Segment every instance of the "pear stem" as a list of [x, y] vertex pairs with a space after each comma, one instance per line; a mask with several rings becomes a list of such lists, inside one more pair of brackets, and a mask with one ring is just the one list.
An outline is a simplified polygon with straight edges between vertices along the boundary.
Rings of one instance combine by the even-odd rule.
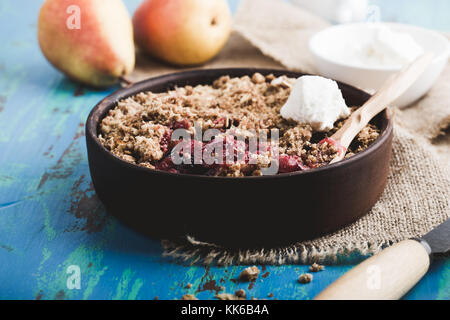
[[128, 79], [124, 76], [120, 76], [119, 79], [122, 86], [123, 87], [129, 87], [135, 84], [134, 83], [134, 82]]

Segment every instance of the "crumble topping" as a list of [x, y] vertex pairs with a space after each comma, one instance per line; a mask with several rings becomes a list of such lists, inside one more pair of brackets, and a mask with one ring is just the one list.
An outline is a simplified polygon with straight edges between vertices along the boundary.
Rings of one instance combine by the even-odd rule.
[[247, 282], [254, 281], [257, 279], [260, 272], [259, 268], [255, 266], [253, 266], [245, 269], [241, 272], [238, 279], [240, 280], [238, 281]]
[[[222, 76], [210, 85], [187, 86], [161, 93], [143, 92], [118, 102], [117, 106], [108, 113], [99, 126], [99, 141], [111, 152], [124, 160], [144, 167], [176, 173], [185, 173], [235, 177], [256, 175], [262, 175], [262, 170], [269, 165], [272, 158], [272, 146], [270, 141], [267, 152], [250, 153], [247, 143], [243, 146], [245, 154], [244, 160], [229, 164], [209, 166], [204, 164], [191, 164], [175, 165], [170, 158], [170, 152], [177, 142], [171, 141], [172, 132], [177, 129], [186, 129], [191, 135], [195, 133], [194, 123], [198, 123], [202, 130], [218, 129], [223, 137], [230, 134], [239, 135], [248, 139], [256, 134], [274, 129], [279, 129], [278, 165], [280, 173], [311, 169], [325, 165], [335, 157], [338, 151], [336, 147], [325, 140], [340, 128], [345, 120], [340, 120], [335, 123], [333, 129], [327, 132], [315, 132], [310, 125], [283, 119], [280, 114], [280, 110], [287, 100], [296, 79], [283, 76], [277, 78], [273, 75], [264, 76], [256, 72], [250, 77], [231, 78], [227, 76]], [[361, 131], [347, 151], [347, 158], [367, 148], [379, 135], [379, 129], [370, 124]], [[208, 142], [200, 142], [202, 150], [207, 146]], [[237, 144], [232, 147], [237, 150], [241, 147]], [[254, 163], [249, 163], [248, 159], [255, 159]]]

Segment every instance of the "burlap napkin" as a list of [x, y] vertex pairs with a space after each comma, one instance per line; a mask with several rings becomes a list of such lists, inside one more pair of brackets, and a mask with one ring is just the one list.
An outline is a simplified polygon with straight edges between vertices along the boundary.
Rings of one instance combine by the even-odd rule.
[[265, 54], [273, 58], [281, 63], [286, 67], [293, 70], [299, 70], [309, 74], [315, 71], [312, 59], [308, 49], [308, 40], [314, 33], [330, 25], [326, 21], [298, 7], [292, 5], [284, 1], [276, 0], [265, 0], [247, 1], [241, 1], [241, 3], [234, 20], [234, 29], [262, 51]]
[[[405, 110], [396, 110], [396, 123], [394, 131], [393, 153], [388, 184], [381, 198], [367, 215], [347, 227], [332, 234], [314, 240], [298, 243], [286, 248], [257, 251], [253, 250], [229, 251], [218, 246], [188, 237], [182, 242], [163, 241], [166, 256], [182, 259], [191, 263], [244, 264], [262, 263], [268, 264], [307, 263], [315, 261], [326, 263], [349, 263], [377, 252], [383, 247], [402, 240], [423, 235], [450, 217], [450, 180], [448, 168], [450, 149], [448, 134], [436, 139], [436, 137], [445, 133], [450, 117], [449, 99], [450, 79], [450, 70], [448, 66], [444, 73], [431, 91], [421, 101]], [[242, 0], [241, 5], [235, 17], [234, 27], [236, 31], [220, 55], [202, 68], [229, 67], [281, 67], [309, 72], [314, 71], [306, 46], [308, 38], [312, 32], [327, 25], [324, 21], [298, 8], [281, 1], [271, 0]], [[133, 76], [135, 80], [180, 70], [140, 56], [137, 70]]]
[[445, 130], [449, 128], [450, 122], [450, 64], [448, 64], [440, 78], [431, 90], [419, 101], [413, 105], [403, 110], [397, 114], [397, 121], [422, 136], [431, 140], [441, 135], [445, 134]]

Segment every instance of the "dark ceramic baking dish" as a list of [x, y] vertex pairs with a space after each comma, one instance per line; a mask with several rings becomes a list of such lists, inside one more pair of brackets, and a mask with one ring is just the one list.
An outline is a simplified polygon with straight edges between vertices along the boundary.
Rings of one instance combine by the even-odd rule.
[[[86, 137], [90, 172], [96, 192], [110, 213], [132, 228], [155, 238], [169, 239], [189, 234], [202, 241], [209, 241], [228, 247], [274, 247], [317, 237], [336, 230], [353, 222], [368, 212], [378, 199], [386, 186], [392, 142], [392, 121], [385, 110], [372, 121], [381, 129], [381, 136], [366, 150], [341, 162], [312, 170], [270, 176], [230, 178], [167, 173], [137, 166], [120, 159], [103, 147], [98, 138], [98, 125], [110, 109], [115, 107], [118, 101], [143, 91], [163, 92], [178, 86], [208, 84], [223, 75], [238, 77], [259, 72], [265, 75], [272, 73], [277, 76], [300, 77], [302, 73], [265, 69], [212, 69], [190, 71], [162, 76], [137, 83], [130, 87], [119, 90], [98, 103], [89, 115], [86, 126]], [[360, 106], [370, 97], [367, 93], [345, 84], [338, 83], [348, 106]]]

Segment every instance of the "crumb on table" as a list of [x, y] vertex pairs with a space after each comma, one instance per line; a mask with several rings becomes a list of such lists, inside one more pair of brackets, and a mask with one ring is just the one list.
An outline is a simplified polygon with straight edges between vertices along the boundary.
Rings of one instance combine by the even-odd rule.
[[242, 289], [240, 289], [235, 292], [235, 296], [241, 298], [246, 299], [246, 291]]
[[325, 268], [324, 266], [316, 263], [314, 263], [309, 267], [309, 271], [312, 272], [318, 272], [324, 270]]
[[241, 272], [238, 279], [243, 282], [255, 281], [257, 279], [260, 272], [259, 268], [255, 266], [253, 266], [245, 269]]
[[305, 274], [301, 274], [299, 278], [298, 277], [298, 282], [304, 284], [309, 283], [311, 282], [313, 278], [312, 274], [306, 273]]

